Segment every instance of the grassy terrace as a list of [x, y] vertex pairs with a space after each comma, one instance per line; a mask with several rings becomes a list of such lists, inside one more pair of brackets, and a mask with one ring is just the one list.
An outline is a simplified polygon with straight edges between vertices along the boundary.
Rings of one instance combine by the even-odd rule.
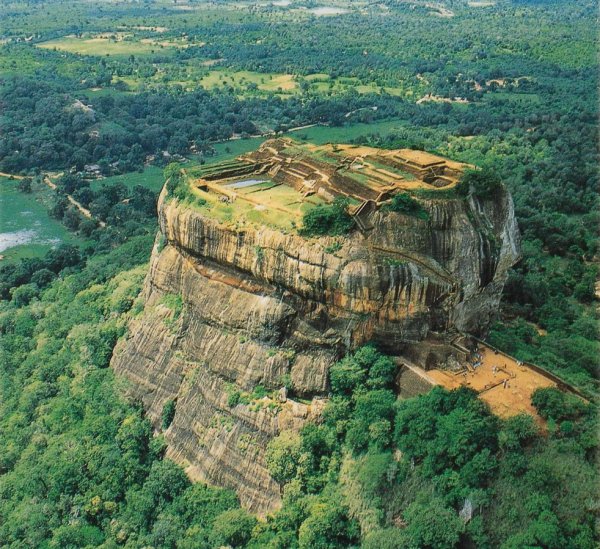
[[191, 197], [197, 199], [188, 201], [200, 211], [222, 223], [238, 226], [248, 223], [273, 227], [285, 231], [292, 231], [300, 225], [303, 214], [317, 205], [326, 203], [319, 197], [312, 196], [302, 201], [302, 196], [292, 188], [282, 184], [274, 185], [268, 182], [236, 190], [238, 197], [233, 203], [222, 202], [216, 193], [204, 191], [195, 186], [193, 180], [189, 180]]
[[413, 181], [416, 179], [415, 175], [405, 170], [390, 166], [376, 160], [372, 158], [367, 158], [366, 161], [375, 168], [394, 174], [398, 175], [405, 179], [409, 181]]
[[234, 158], [215, 163], [210, 163], [191, 167], [188, 171], [188, 174], [200, 178], [211, 178], [227, 170], [241, 167], [245, 164]]
[[[270, 226], [285, 231], [291, 231], [301, 224], [302, 216], [313, 207], [325, 202], [317, 195], [305, 197], [293, 188], [280, 182], [271, 181], [268, 176], [252, 174], [235, 176], [224, 179], [212, 181], [220, 173], [227, 174], [233, 170], [245, 168], [248, 164], [234, 158], [228, 158], [220, 162], [194, 166], [186, 169], [186, 178], [183, 184], [187, 186], [187, 203], [222, 223], [239, 226], [249, 223]], [[225, 202], [223, 193], [236, 197], [234, 201]], [[198, 186], [205, 181], [210, 185], [207, 191]], [[214, 192], [220, 188], [221, 192]]]

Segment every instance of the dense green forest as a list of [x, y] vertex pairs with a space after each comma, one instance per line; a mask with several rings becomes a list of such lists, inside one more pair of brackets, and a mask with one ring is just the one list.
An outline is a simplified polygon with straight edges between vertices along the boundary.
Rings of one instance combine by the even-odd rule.
[[[82, 237], [83, 246], [60, 245], [42, 257], [0, 263], [0, 547], [36, 547], [275, 548], [396, 547], [592, 548], [598, 545], [597, 407], [598, 375], [597, 308], [598, 204], [597, 16], [595, 2], [517, 0], [492, 2], [336, 2], [260, 3], [86, 2], [1, 0], [0, 31], [0, 172], [31, 177], [18, 188], [35, 200], [49, 171], [57, 186], [48, 205], [50, 214]], [[126, 336], [127, 322], [142, 310], [137, 298], [156, 231], [156, 188], [144, 183], [142, 175], [175, 159], [190, 165], [209, 162], [219, 143], [314, 124], [325, 130], [360, 128], [351, 139], [378, 146], [422, 148], [483, 167], [511, 189], [522, 236], [523, 259], [511, 270], [498, 320], [490, 330], [490, 344], [549, 369], [589, 395], [590, 405], [554, 390], [538, 390], [533, 401], [545, 427], [524, 416], [501, 421], [472, 392], [435, 390], [415, 399], [397, 401], [391, 389], [392, 362], [370, 345], [341, 360], [331, 371], [332, 397], [321, 424], [308, 426], [299, 434], [284, 432], [268, 446], [269, 470], [282, 487], [284, 506], [276, 515], [260, 521], [242, 510], [234, 493], [191, 483], [180, 468], [164, 458], [165, 444], [107, 366], [116, 340]], [[347, 230], [342, 208], [316, 210], [312, 235]], [[319, 17], [311, 9], [330, 6], [347, 11], [334, 17]], [[390, 207], [419, 216], [418, 204], [398, 201]], [[371, 131], [363, 125], [394, 120], [394, 131]], [[141, 185], [127, 185], [132, 174], [141, 176]], [[69, 197], [91, 212], [85, 218]], [[311, 141], [309, 128], [294, 135]]]

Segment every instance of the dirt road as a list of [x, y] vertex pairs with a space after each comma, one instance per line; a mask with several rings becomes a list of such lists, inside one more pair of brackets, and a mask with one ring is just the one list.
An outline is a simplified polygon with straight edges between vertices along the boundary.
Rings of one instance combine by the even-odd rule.
[[[95, 219], [91, 212], [69, 194], [65, 195], [70, 203], [77, 208], [80, 213], [85, 217], [89, 219]], [[52, 189], [56, 190], [57, 186], [51, 180], [48, 175], [44, 175], [43, 182]], [[97, 219], [97, 221], [100, 227], [106, 227], [106, 222]]]

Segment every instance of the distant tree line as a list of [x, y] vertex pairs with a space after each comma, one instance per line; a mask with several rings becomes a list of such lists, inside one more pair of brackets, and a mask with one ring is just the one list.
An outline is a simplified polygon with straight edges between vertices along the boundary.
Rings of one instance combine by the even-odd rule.
[[376, 111], [371, 110], [370, 118], [385, 118], [398, 114], [397, 101], [389, 97], [349, 95], [332, 99], [314, 98], [307, 100], [292, 98], [285, 100], [277, 97], [238, 99], [234, 94], [209, 92], [199, 89], [189, 93], [155, 92], [97, 97], [91, 106], [89, 100], [60, 83], [39, 81], [26, 78], [10, 78], [0, 84], [0, 100], [3, 106], [3, 115], [0, 125], [3, 135], [0, 145], [0, 170], [10, 173], [17, 173], [48, 169], [74, 169], [79, 172], [88, 164], [97, 164], [104, 175], [141, 169], [149, 155], [154, 155], [156, 163], [166, 162], [164, 153], [184, 155], [192, 150], [210, 153], [212, 142], [229, 139], [234, 135], [250, 135], [259, 133], [259, 126], [282, 130], [298, 125], [321, 123], [340, 125], [346, 122], [345, 113], [367, 107], [378, 106]]

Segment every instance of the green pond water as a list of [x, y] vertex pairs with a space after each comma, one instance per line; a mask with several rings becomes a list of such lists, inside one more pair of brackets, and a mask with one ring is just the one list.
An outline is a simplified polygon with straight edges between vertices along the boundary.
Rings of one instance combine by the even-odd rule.
[[75, 243], [76, 237], [68, 232], [63, 225], [49, 216], [44, 205], [36, 200], [36, 193], [27, 194], [17, 191], [17, 182], [6, 178], [0, 178], [0, 253], [3, 257], [2, 262], [28, 257], [41, 257], [50, 249], [62, 243]]

